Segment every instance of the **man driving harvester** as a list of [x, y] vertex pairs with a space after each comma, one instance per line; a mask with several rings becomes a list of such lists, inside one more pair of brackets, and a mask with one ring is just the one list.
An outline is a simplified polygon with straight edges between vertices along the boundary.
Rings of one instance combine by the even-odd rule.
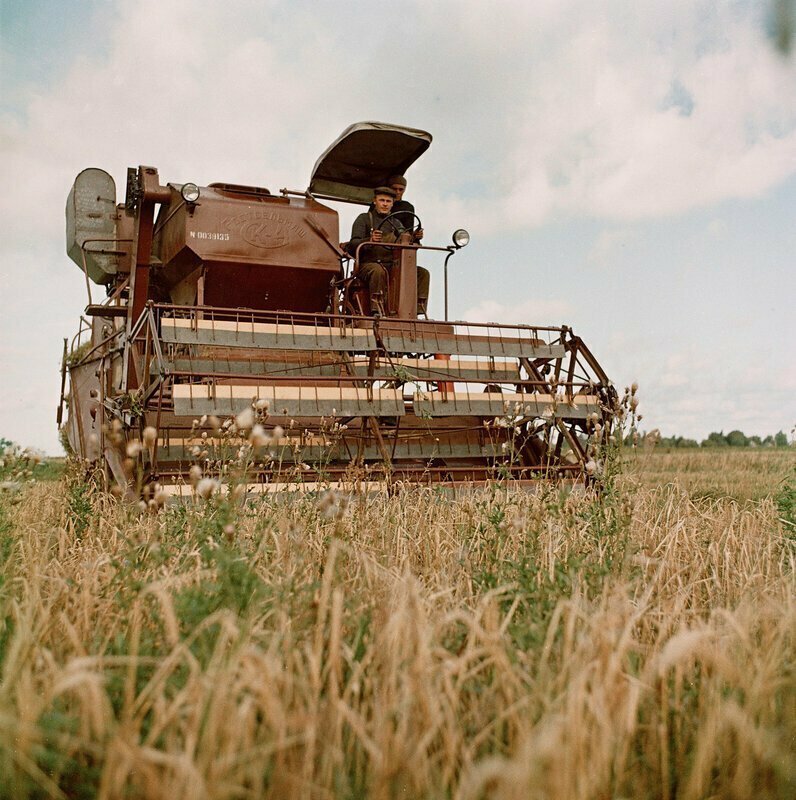
[[[384, 309], [384, 299], [388, 284], [388, 271], [393, 264], [395, 249], [382, 246], [378, 243], [390, 244], [397, 242], [403, 231], [412, 229], [401, 223], [401, 217], [392, 217], [384, 224], [393, 211], [396, 193], [391, 186], [380, 186], [375, 189], [373, 204], [370, 210], [359, 215], [353, 223], [350, 241], [341, 245], [349, 255], [356, 256], [357, 248], [364, 242], [373, 242], [360, 250], [360, 262], [358, 275], [368, 288], [370, 296], [370, 314], [381, 315]], [[430, 273], [422, 267], [417, 267], [417, 314], [426, 313], [430, 284]], [[418, 242], [422, 239], [423, 231], [419, 229], [413, 233], [413, 241]]]

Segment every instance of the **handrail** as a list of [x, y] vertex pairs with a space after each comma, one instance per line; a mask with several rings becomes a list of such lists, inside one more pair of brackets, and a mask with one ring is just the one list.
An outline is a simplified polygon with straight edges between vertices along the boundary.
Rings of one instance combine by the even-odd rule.
[[405, 243], [393, 243], [375, 242], [368, 240], [360, 243], [356, 249], [354, 259], [354, 266], [352, 274], [355, 274], [359, 266], [359, 255], [361, 248], [369, 246], [378, 246], [395, 249], [402, 249], [427, 250], [448, 253], [444, 263], [444, 317], [446, 322], [448, 319], [448, 273], [447, 268], [450, 257], [459, 249], [452, 245], [444, 247], [439, 247]]
[[[278, 322], [280, 317], [288, 319], [297, 323], [303, 320], [316, 322], [319, 318], [329, 323], [346, 322], [362, 322], [373, 323], [373, 318], [365, 315], [347, 315], [324, 312], [304, 312], [285, 310], [246, 309], [230, 307], [158, 303], [154, 303], [153, 308], [163, 311], [185, 312], [191, 314], [199, 312], [212, 319], [214, 315], [234, 315], [238, 317], [247, 317], [254, 321], [258, 318]], [[464, 320], [448, 320], [448, 324], [455, 326], [465, 326], [473, 328], [491, 328], [505, 330], [517, 330], [550, 333], [565, 335], [570, 329], [568, 325], [552, 326], [521, 324], [510, 324], [494, 322], [475, 322]], [[426, 327], [433, 328], [440, 325], [442, 321], [411, 318], [390, 317], [379, 321], [381, 326], [397, 323], [411, 323], [421, 329]]]
[[95, 251], [87, 250], [86, 246], [89, 242], [93, 243], [114, 242], [127, 242], [132, 243], [133, 239], [120, 239], [116, 237], [110, 238], [95, 238], [86, 238], [80, 245], [82, 265], [85, 278], [88, 300], [88, 305], [92, 305], [92, 298], [86, 260], [86, 253], [91, 252], [103, 255], [125, 255], [124, 251], [113, 250], [107, 251]]
[[81, 315], [79, 327], [77, 333], [72, 338], [69, 349], [70, 354], [72, 353], [81, 346], [80, 338], [85, 330], [91, 333], [92, 329], [91, 323]]

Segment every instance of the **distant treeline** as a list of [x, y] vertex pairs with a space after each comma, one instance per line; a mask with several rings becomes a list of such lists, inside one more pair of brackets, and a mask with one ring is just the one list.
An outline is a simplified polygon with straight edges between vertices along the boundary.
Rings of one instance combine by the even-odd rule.
[[762, 437], [754, 435], [748, 436], [739, 430], [733, 430], [726, 434], [722, 432], [712, 432], [705, 440], [699, 441], [679, 436], [665, 437], [656, 429], [640, 435], [640, 442], [661, 447], [676, 448], [697, 448], [750, 447], [748, 448], [763, 447], [775, 448], [793, 446], [785, 432], [781, 430], [775, 434]]

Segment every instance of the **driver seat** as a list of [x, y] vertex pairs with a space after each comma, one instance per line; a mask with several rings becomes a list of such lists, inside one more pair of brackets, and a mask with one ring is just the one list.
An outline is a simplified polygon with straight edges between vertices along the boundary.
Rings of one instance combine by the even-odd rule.
[[[366, 281], [359, 274], [359, 264], [355, 263], [353, 272], [350, 277], [343, 279], [339, 284], [339, 288], [342, 293], [343, 307], [349, 313], [362, 316], [371, 316], [372, 300], [371, 293]], [[394, 315], [394, 309], [389, 308], [389, 300], [391, 296], [391, 289], [390, 270], [387, 268], [387, 285], [386, 290], [381, 298], [375, 298], [376, 305], [380, 310], [381, 316], [387, 316]]]

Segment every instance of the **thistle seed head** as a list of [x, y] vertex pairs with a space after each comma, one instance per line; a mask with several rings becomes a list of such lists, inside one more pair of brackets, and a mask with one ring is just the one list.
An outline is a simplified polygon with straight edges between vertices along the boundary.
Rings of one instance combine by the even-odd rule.
[[253, 448], [266, 446], [269, 442], [270, 438], [261, 424], [255, 424], [252, 429], [249, 438], [249, 442]]
[[241, 431], [250, 430], [254, 423], [254, 413], [252, 408], [247, 408], [238, 415], [235, 420], [235, 424]]
[[219, 485], [217, 481], [211, 478], [202, 478], [196, 486], [196, 491], [198, 496], [204, 499], [208, 499], [213, 493], [217, 491]]

